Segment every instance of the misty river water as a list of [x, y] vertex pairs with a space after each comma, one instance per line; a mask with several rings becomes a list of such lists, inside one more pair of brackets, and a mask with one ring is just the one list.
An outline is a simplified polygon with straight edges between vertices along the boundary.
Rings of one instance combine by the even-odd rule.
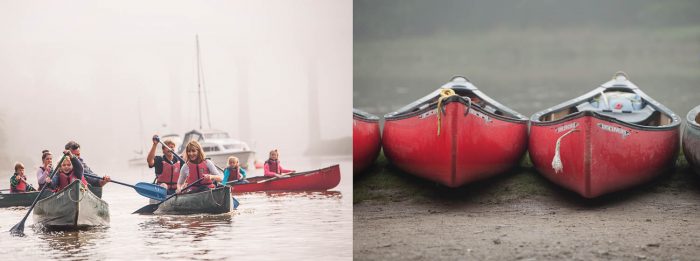
[[[341, 183], [335, 188], [326, 192], [272, 193], [252, 193], [234, 196], [241, 202], [238, 209], [226, 214], [216, 215], [142, 215], [130, 214], [135, 210], [147, 204], [148, 200], [138, 194], [131, 188], [115, 184], [109, 184], [104, 187], [103, 198], [109, 205], [111, 222], [109, 227], [88, 229], [80, 231], [49, 232], [34, 228], [31, 214], [26, 223], [24, 237], [13, 237], [7, 231], [21, 220], [29, 207], [19, 207], [0, 209], [0, 255], [4, 260], [11, 259], [34, 260], [38, 259], [89, 260], [117, 259], [121, 260], [166, 259], [214, 260], [231, 259], [257, 260], [302, 259], [328, 260], [347, 259], [352, 258], [352, 171], [350, 158], [326, 157], [307, 159], [284, 159], [285, 167], [299, 171], [319, 168], [340, 163], [341, 173]], [[109, 174], [113, 179], [131, 184], [153, 179], [152, 171], [144, 167], [125, 170]], [[255, 170], [247, 176], [261, 175], [261, 170]], [[0, 177], [1, 181], [9, 180], [9, 176], [3, 173]], [[27, 175], [34, 175], [28, 168]]]

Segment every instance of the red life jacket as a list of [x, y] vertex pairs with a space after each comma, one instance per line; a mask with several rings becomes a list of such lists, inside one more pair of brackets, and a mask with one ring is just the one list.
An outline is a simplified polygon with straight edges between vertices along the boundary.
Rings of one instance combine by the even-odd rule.
[[18, 183], [15, 187], [11, 188], [11, 193], [15, 193], [26, 192], [27, 186], [26, 182], [21, 178], [15, 178], [20, 181]]
[[179, 178], [181, 165], [180, 166], [180, 161], [176, 160], [174, 164], [169, 163], [164, 159], [162, 162], [163, 165], [161, 174], [157, 176], [157, 183], [163, 183], [167, 184], [169, 190], [173, 190], [177, 189], [177, 182]]
[[231, 181], [240, 180], [242, 177], [239, 167], [237, 167], [233, 168], [229, 167], [229, 176], [227, 181], [223, 181], [225, 182], [229, 182]]
[[[54, 191], [59, 191], [61, 190], [70, 184], [75, 180], [77, 180], [77, 179], [74, 174], [73, 176], [73, 171], [67, 174], [62, 172], [58, 172], [59, 178], [59, 183], [57, 189]], [[81, 183], [85, 186], [87, 186], [87, 182], [85, 179], [85, 175], [81, 176]]]
[[213, 181], [209, 178], [204, 177], [205, 174], [211, 174], [206, 164], [206, 160], [201, 162], [202, 163], [196, 164], [189, 162], [187, 164], [189, 172], [186, 180], [187, 184], [191, 184], [201, 178], [203, 178], [196, 186], [207, 186], [214, 189]]
[[273, 160], [269, 159], [264, 163], [268, 164], [268, 166], [269, 170], [275, 173], [280, 174], [279, 163], [279, 161], [277, 160]]

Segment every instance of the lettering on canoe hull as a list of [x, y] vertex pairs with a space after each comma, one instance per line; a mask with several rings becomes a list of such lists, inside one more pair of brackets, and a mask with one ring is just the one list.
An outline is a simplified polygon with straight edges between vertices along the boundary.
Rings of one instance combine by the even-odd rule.
[[492, 121], [491, 117], [485, 114], [470, 108], [469, 113], [475, 116], [483, 119], [485, 123], [491, 123]]
[[573, 129], [575, 129], [578, 125], [578, 123], [577, 122], [573, 122], [571, 123], [557, 127], [555, 130], [558, 134], [559, 133]]
[[629, 131], [619, 127], [607, 125], [602, 123], [598, 123], [597, 126], [601, 128], [602, 130], [619, 134], [621, 135], [623, 139], [630, 135], [632, 133]]
[[436, 110], [430, 110], [424, 113], [419, 115], [419, 117], [420, 119], [424, 119], [431, 116], [436, 114]]

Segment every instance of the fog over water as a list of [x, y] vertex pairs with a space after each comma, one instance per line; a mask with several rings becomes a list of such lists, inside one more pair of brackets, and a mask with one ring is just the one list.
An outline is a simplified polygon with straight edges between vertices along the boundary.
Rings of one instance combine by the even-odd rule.
[[[126, 166], [134, 151], [148, 148], [151, 134], [183, 133], [198, 127], [196, 54], [195, 35], [199, 35], [201, 57], [212, 127], [230, 132], [232, 136], [247, 142], [258, 154], [258, 159], [264, 160], [271, 148], [279, 148], [283, 155], [303, 156], [314, 145], [336, 154], [350, 154], [350, 126], [349, 113], [352, 101], [352, 19], [352, 2], [320, 1], [133, 1], [106, 2], [90, 1], [22, 1], [0, 3], [0, 79], [0, 89], [5, 99], [0, 105], [0, 169], [10, 175], [14, 161], [23, 161], [31, 174], [40, 163], [40, 150], [47, 149], [58, 152], [69, 139], [81, 143], [83, 156], [98, 173]], [[33, 184], [37, 177], [28, 175]]]

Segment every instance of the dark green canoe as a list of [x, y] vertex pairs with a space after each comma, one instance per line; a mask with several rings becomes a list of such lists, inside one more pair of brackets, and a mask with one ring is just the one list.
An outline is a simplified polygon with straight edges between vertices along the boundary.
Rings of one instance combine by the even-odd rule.
[[48, 228], [70, 229], [94, 226], [107, 226], [109, 223], [109, 208], [108, 204], [89, 190], [81, 188], [80, 181], [76, 180], [62, 190], [44, 199], [38, 201], [33, 211], [34, 224], [40, 224]]
[[[10, 193], [4, 194], [0, 193], [0, 208], [19, 206], [31, 206], [34, 200], [39, 193], [39, 191], [33, 191], [35, 192], [17, 193]], [[90, 190], [98, 197], [101, 198], [102, 194], [102, 187], [94, 187], [90, 186]], [[43, 199], [53, 194], [53, 192], [47, 189], [41, 195], [40, 199]]]
[[[209, 214], [216, 214], [227, 213], [231, 211], [231, 201], [230, 186], [225, 186], [202, 192], [178, 195], [162, 203], [154, 214], [173, 214], [177, 215], [184, 214], [200, 214], [204, 213]], [[150, 199], [151, 204], [158, 203], [159, 201]]]

